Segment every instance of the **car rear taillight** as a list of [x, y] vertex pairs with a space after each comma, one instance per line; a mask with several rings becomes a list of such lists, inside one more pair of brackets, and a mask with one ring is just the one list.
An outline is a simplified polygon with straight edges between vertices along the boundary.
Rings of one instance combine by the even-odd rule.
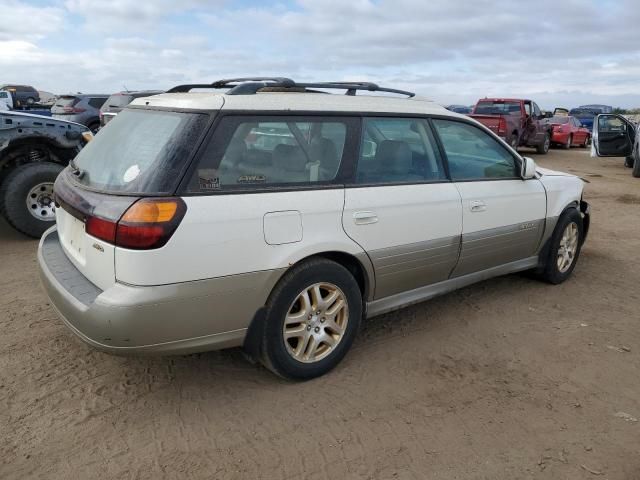
[[507, 124], [506, 119], [502, 118], [500, 118], [498, 126], [498, 133], [501, 134], [506, 134], [507, 128]]
[[139, 200], [130, 206], [118, 221], [112, 221], [97, 217], [88, 217], [86, 221], [86, 233], [119, 247], [133, 249], [152, 249], [164, 246], [171, 237], [180, 223], [186, 212], [186, 205], [181, 198], [146, 198]]
[[84, 108], [79, 108], [67, 106], [63, 108], [63, 109], [65, 113], [82, 113], [86, 111]]

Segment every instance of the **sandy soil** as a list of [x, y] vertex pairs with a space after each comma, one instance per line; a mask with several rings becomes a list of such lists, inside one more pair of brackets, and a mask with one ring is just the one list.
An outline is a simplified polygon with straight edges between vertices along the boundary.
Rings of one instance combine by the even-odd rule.
[[0, 224], [0, 479], [204, 478], [415, 479], [640, 479], [640, 297], [640, 179], [633, 178], [620, 159], [593, 159], [581, 148], [534, 157], [543, 166], [575, 172], [591, 181], [585, 193], [593, 208], [593, 228], [573, 278], [561, 286], [550, 286], [519, 275], [491, 280], [369, 322], [346, 360], [330, 375], [304, 384], [288, 383], [245, 361], [238, 350], [169, 358], [123, 358], [96, 352], [78, 342], [59, 321], [40, 288], [36, 274], [35, 243]]

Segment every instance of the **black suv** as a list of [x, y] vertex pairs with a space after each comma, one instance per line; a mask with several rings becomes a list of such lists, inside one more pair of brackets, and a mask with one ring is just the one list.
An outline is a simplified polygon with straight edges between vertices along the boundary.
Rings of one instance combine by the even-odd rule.
[[33, 86], [19, 85], [3, 85], [0, 90], [5, 90], [11, 92], [14, 103], [14, 107], [30, 106], [40, 101], [40, 96], [38, 91]]
[[162, 93], [164, 92], [160, 90], [146, 90], [142, 91], [129, 91], [112, 94], [103, 105], [100, 110], [100, 120], [101, 126], [103, 126], [120, 112], [125, 107], [135, 99], [138, 98], [150, 96]]

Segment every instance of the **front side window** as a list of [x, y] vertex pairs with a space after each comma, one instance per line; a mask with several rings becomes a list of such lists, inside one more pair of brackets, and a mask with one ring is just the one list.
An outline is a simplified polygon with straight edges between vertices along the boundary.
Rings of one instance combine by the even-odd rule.
[[363, 125], [363, 137], [357, 169], [356, 178], [357, 183], [366, 184], [405, 183], [417, 183], [445, 179], [446, 176], [436, 152], [434, 139], [426, 121], [422, 119], [384, 118], [365, 118]]
[[598, 118], [598, 131], [602, 133], [610, 133], [614, 132], [618, 133], [622, 132], [626, 132], [626, 125], [623, 120], [618, 117], [606, 115], [603, 115]]
[[249, 189], [297, 184], [315, 184], [334, 181], [338, 173], [347, 137], [348, 124], [341, 118], [261, 117], [230, 117], [221, 120], [186, 189], [192, 193], [203, 193], [220, 190]]
[[433, 123], [442, 142], [448, 162], [450, 173], [453, 180], [478, 180], [512, 178], [518, 178], [518, 166], [516, 160], [501, 143], [482, 130], [470, 124], [446, 120], [434, 120]]

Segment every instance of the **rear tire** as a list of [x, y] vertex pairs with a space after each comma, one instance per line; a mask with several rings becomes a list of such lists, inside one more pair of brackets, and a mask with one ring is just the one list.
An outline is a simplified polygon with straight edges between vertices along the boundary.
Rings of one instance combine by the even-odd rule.
[[[33, 238], [39, 238], [45, 230], [54, 225], [56, 217], [51, 212], [55, 210], [51, 193], [55, 180], [64, 167], [58, 164], [47, 162], [38, 162], [22, 165], [15, 168], [5, 179], [0, 187], [2, 214], [9, 224], [22, 233]], [[28, 200], [32, 200], [31, 205], [37, 205], [33, 210], [38, 214], [32, 213], [29, 208]]]
[[547, 132], [545, 136], [544, 140], [542, 144], [536, 146], [536, 149], [537, 153], [542, 154], [547, 154], [549, 150], [551, 142], [551, 138], [549, 133]]
[[582, 217], [576, 208], [570, 208], [563, 213], [559, 219], [550, 241], [548, 252], [543, 267], [541, 278], [547, 282], [554, 284], [560, 284], [570, 277], [577, 263], [583, 241], [583, 226]]
[[568, 137], [567, 142], [564, 146], [564, 148], [568, 150], [571, 148], [573, 141], [573, 136], [570, 134]]
[[93, 123], [88, 126], [89, 129], [94, 135], [100, 130], [101, 126], [99, 122], [95, 123]]
[[358, 284], [352, 274], [340, 264], [323, 258], [308, 260], [294, 267], [285, 275], [274, 289], [266, 306], [262, 345], [262, 364], [278, 375], [288, 379], [307, 380], [327, 373], [339, 363], [352, 345], [361, 323], [363, 302]]
[[590, 140], [590, 135], [587, 135], [585, 138], [584, 142], [580, 145], [583, 148], [587, 148], [589, 144]]

